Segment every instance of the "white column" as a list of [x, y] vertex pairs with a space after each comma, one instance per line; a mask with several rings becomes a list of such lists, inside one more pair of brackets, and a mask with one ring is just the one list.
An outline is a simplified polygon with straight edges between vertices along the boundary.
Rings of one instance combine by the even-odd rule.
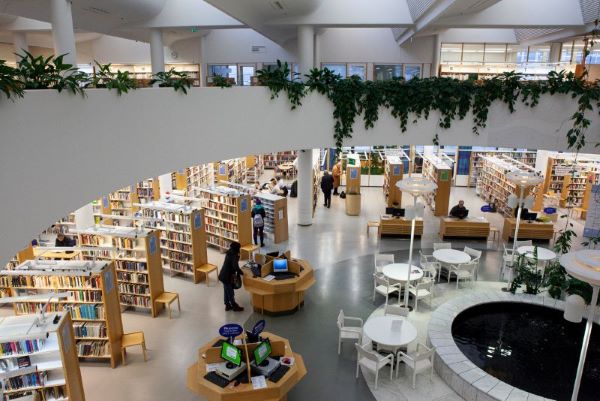
[[28, 42], [27, 41], [26, 32], [16, 31], [14, 32], [13, 33], [13, 40], [14, 52], [21, 56], [22, 57], [25, 55], [24, 52], [29, 52]]
[[297, 188], [298, 192], [298, 224], [304, 226], [312, 225], [312, 205], [313, 201], [312, 186], [313, 151], [312, 149], [306, 149], [298, 152], [298, 161], [297, 165], [298, 173], [298, 184]]
[[158, 177], [159, 183], [160, 194], [160, 198], [163, 199], [166, 197], [166, 192], [172, 193], [172, 177], [170, 173], [169, 174], [165, 174]]
[[63, 62], [76, 66], [77, 64], [75, 38], [71, 8], [71, 1], [67, 0], [50, 0], [51, 10], [51, 19], [54, 47], [54, 51], [56, 56], [64, 54]]
[[165, 61], [163, 39], [161, 30], [156, 28], [150, 29], [150, 47], [151, 57], [152, 73], [155, 74], [159, 72], [164, 72], [165, 68]]
[[549, 57], [549, 62], [552, 63], [556, 63], [560, 62], [561, 52], [561, 43], [551, 43], [551, 45]]
[[94, 226], [95, 222], [94, 218], [93, 207], [91, 203], [89, 203], [84, 206], [80, 208], [75, 211], [75, 225], [76, 229], [85, 229]]
[[[298, 225], [308, 226], [312, 224], [312, 204], [313, 200], [312, 189], [313, 149], [305, 149], [298, 152], [298, 161], [297, 165], [298, 173], [298, 203]], [[314, 45], [315, 41], [314, 36], [314, 28], [311, 26], [298, 26], [298, 54], [299, 72], [302, 78], [314, 67]]]
[[437, 76], [439, 75], [440, 59], [441, 44], [441, 40], [439, 35], [434, 35], [434, 39], [433, 54], [431, 69], [430, 74], [431, 77]]

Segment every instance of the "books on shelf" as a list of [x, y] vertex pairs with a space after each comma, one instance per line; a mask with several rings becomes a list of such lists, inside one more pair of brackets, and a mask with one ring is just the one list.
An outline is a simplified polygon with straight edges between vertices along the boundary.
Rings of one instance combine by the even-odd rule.
[[263, 157], [264, 169], [274, 169], [279, 165], [283, 163], [292, 163], [296, 159], [297, 155], [297, 151], [287, 151], [283, 152], [279, 152], [264, 154]]
[[215, 181], [214, 167], [212, 163], [203, 164], [189, 167], [187, 170], [187, 192], [188, 196], [193, 197], [197, 196], [195, 188], [206, 188], [212, 186]]
[[137, 197], [140, 203], [146, 203], [160, 198], [160, 194], [159, 183], [158, 179], [151, 178], [138, 183], [137, 183], [136, 187]]
[[287, 208], [287, 198], [272, 194], [264, 193], [257, 193], [253, 197], [260, 199], [266, 213], [266, 217], [264, 220], [264, 232], [273, 236], [273, 243], [279, 243], [288, 240], [289, 236], [288, 231]]
[[402, 193], [396, 185], [398, 181], [402, 180], [404, 172], [404, 161], [410, 160], [402, 149], [386, 150], [385, 159], [383, 193], [386, 201], [387, 207], [401, 207], [402, 197]]
[[590, 191], [589, 187], [596, 184], [600, 183], [600, 159], [591, 159], [583, 157], [574, 158], [574, 157], [558, 155], [554, 157], [549, 157], [543, 189], [544, 193], [560, 193], [560, 207], [572, 206], [577, 207], [588, 207], [584, 203], [586, 196], [586, 192]]
[[422, 155], [423, 160], [422, 169], [422, 176], [435, 183], [438, 187], [433, 191], [423, 196], [426, 202], [434, 213], [435, 216], [447, 216], [449, 212], [449, 202], [453, 171], [452, 167], [448, 165], [446, 161], [440, 157], [435, 155]]
[[264, 171], [263, 155], [253, 155], [246, 157], [246, 184], [254, 184], [259, 182], [260, 177]]
[[[112, 367], [116, 366], [121, 358], [120, 343], [123, 332], [119, 296], [113, 263], [106, 261], [98, 261], [94, 263], [79, 261], [29, 261], [19, 266], [18, 270], [3, 271], [0, 277], [0, 284], [10, 286], [15, 296], [39, 294], [40, 299], [30, 298], [13, 302], [15, 315], [27, 315], [35, 313], [46, 304], [46, 313], [56, 312], [61, 313], [66, 312], [70, 314], [75, 334], [75, 342], [79, 358], [93, 358], [100, 357], [110, 362]], [[46, 294], [50, 291], [67, 294], [65, 297], [48, 299]], [[95, 352], [98, 348], [107, 351], [99, 355]], [[85, 346], [79, 344], [82, 340], [86, 341]], [[88, 345], [100, 341], [100, 345]]]
[[469, 182], [468, 186], [475, 187], [477, 183], [477, 179], [483, 163], [483, 156], [506, 156], [527, 165], [531, 167], [535, 167], [537, 158], [537, 151], [503, 148], [499, 148], [495, 150], [475, 150], [471, 152], [469, 175]]

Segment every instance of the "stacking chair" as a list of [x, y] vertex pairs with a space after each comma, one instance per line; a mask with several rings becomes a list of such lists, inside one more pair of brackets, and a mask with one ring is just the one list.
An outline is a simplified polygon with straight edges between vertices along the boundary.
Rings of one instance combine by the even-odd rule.
[[381, 273], [384, 266], [394, 263], [394, 255], [392, 254], [375, 254], [374, 259], [375, 269], [375, 273]]
[[519, 247], [528, 246], [533, 246], [533, 241], [531, 240], [524, 240], [522, 241], [516, 241], [516, 248], [518, 249]]
[[439, 243], [434, 243], [433, 246], [434, 251], [442, 249], [451, 249], [451, 243], [447, 242], [443, 242]]
[[389, 364], [390, 368], [390, 381], [393, 377], [394, 363], [394, 354], [389, 354], [384, 356], [372, 350], [372, 344], [369, 343], [362, 346], [358, 344], [355, 344], [357, 355], [356, 378], [358, 378], [359, 372], [359, 367], [361, 366], [375, 373], [375, 388], [377, 390], [379, 369], [380, 370]]
[[478, 264], [479, 263], [471, 261], [463, 264], [454, 265], [450, 265], [450, 269], [448, 273], [448, 283], [452, 275], [456, 275], [456, 288], [458, 289], [460, 279], [464, 281], [469, 280], [472, 282], [475, 281], [475, 274]]
[[409, 285], [409, 293], [414, 299], [414, 311], [416, 312], [418, 307], [418, 303], [419, 299], [429, 298], [430, 309], [434, 309], [432, 307], [434, 279], [432, 278], [427, 278], [423, 277], [416, 285]]
[[472, 258], [471, 262], [475, 262], [477, 265], [477, 267], [475, 271], [475, 278], [477, 278], [480, 263], [480, 259], [482, 255], [482, 251], [481, 251], [465, 246], [464, 248], [464, 252], [468, 254]]
[[[338, 356], [341, 352], [341, 347], [342, 341], [346, 341], [353, 342], [360, 344], [362, 341], [362, 332], [363, 320], [359, 318], [355, 317], [351, 317], [345, 316], [343, 310], [340, 310], [337, 321], [338, 331], [339, 329], [338, 346]], [[351, 327], [346, 324], [351, 322], [355, 323]]]
[[513, 251], [512, 247], [507, 247], [506, 244], [503, 244], [503, 263], [502, 268], [500, 272], [500, 279], [502, 280], [506, 275], [507, 271], [513, 268], [513, 264], [517, 259], [517, 255], [514, 255], [514, 261], [513, 258]]
[[385, 304], [388, 304], [389, 295], [397, 292], [400, 298], [400, 283], [392, 284], [390, 282], [385, 276], [378, 274], [373, 274], [374, 282], [373, 301], [375, 301], [375, 297], [378, 292], [380, 294], [386, 297]]
[[426, 255], [419, 249], [421, 267], [424, 273], [424, 276], [435, 279], [437, 275], [437, 279], [439, 282], [441, 271], [441, 263], [435, 260], [432, 255]]
[[418, 343], [416, 352], [407, 353], [400, 351], [398, 354], [396, 369], [396, 374], [398, 375], [399, 362], [405, 362], [407, 369], [412, 370], [412, 388], [416, 389], [416, 375], [423, 372], [430, 370], [430, 380], [432, 380], [433, 374], [433, 360], [435, 353], [435, 348], [430, 348], [421, 343]]

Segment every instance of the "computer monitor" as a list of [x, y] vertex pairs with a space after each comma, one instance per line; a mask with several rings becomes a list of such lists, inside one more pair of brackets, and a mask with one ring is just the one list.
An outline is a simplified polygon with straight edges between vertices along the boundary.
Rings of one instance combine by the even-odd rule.
[[525, 220], [532, 221], [537, 219], [537, 213], [527, 213], [523, 219]]
[[270, 355], [272, 351], [271, 346], [269, 341], [263, 341], [255, 348], [253, 352], [256, 365], [259, 365], [265, 361]]
[[270, 256], [275, 258], [279, 256], [279, 251], [272, 251], [274, 252], [269, 252], [265, 255]]
[[405, 209], [393, 207], [386, 207], [386, 213], [387, 215], [391, 215], [395, 217], [404, 217], [405, 215]]
[[273, 271], [274, 273], [281, 272], [287, 272], [288, 270], [288, 263], [287, 259], [274, 259], [273, 264]]
[[221, 356], [224, 360], [233, 364], [236, 366], [240, 366], [242, 361], [242, 353], [240, 349], [228, 342], [223, 342], [221, 346]]

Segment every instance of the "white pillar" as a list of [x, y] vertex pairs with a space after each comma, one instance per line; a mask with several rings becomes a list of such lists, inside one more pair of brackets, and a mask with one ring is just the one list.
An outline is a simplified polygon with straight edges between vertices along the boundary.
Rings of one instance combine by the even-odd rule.
[[298, 224], [304, 226], [312, 225], [312, 205], [313, 201], [312, 186], [313, 151], [312, 149], [306, 149], [298, 152], [298, 161], [297, 165], [298, 173], [297, 184], [298, 196]]
[[50, 0], [51, 10], [51, 21], [55, 55], [58, 56], [64, 54], [63, 62], [76, 66], [77, 64], [75, 38], [71, 8], [71, 0]]
[[165, 68], [165, 61], [163, 39], [161, 30], [156, 28], [150, 29], [150, 47], [151, 57], [152, 73], [155, 74], [159, 72], [164, 72]]
[[[312, 186], [313, 149], [305, 149], [298, 152], [298, 161], [297, 165], [298, 173], [298, 203], [298, 225], [308, 226], [312, 224], [312, 205], [313, 201]], [[314, 58], [315, 54], [314, 49], [315, 37], [313, 26], [298, 26], [297, 38], [298, 36], [298, 56], [299, 72], [304, 80], [304, 74], [308, 74], [310, 70], [314, 67]]]
[[92, 203], [88, 203], [88, 204], [80, 208], [75, 211], [75, 225], [76, 229], [85, 229], [94, 226], [95, 223]]
[[160, 194], [160, 198], [163, 199], [166, 197], [166, 192], [172, 193], [172, 177], [170, 173], [169, 174], [165, 174], [158, 177], [159, 183]]
[[432, 62], [430, 74], [431, 77], [438, 76], [439, 76], [440, 59], [441, 43], [440, 35], [434, 35], [434, 45]]
[[202, 87], [206, 86], [205, 79], [206, 81], [207, 71], [207, 65], [205, 62], [205, 35], [204, 35], [199, 38], [199, 51], [200, 59], [198, 65], [199, 63], [200, 69], [199, 78], [200, 86]]
[[551, 43], [551, 45], [549, 57], [549, 62], [552, 63], [558, 63], [560, 62], [561, 54], [561, 43]]
[[24, 52], [29, 52], [29, 49], [27, 39], [26, 32], [16, 31], [14, 32], [13, 33], [13, 40], [14, 52], [21, 56], [22, 57], [25, 55]]

